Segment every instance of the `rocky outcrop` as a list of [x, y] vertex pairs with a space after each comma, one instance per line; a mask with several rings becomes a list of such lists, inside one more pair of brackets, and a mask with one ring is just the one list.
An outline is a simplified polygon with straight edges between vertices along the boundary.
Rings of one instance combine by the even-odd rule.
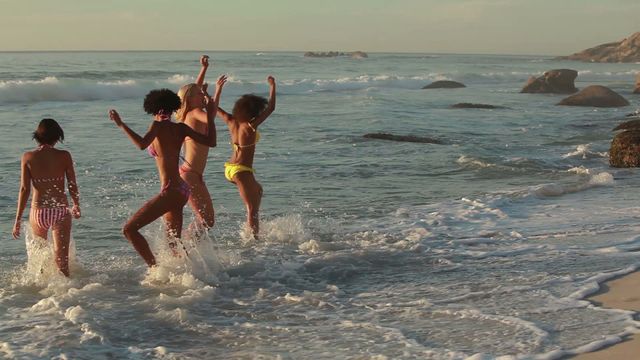
[[463, 88], [467, 87], [463, 84], [455, 81], [446, 80], [442, 80], [440, 81], [436, 81], [430, 84], [423, 87], [422, 89], [437, 89], [444, 88], [448, 89], [455, 88]]
[[330, 58], [343, 56], [347, 56], [356, 59], [368, 58], [367, 53], [361, 51], [349, 52], [341, 52], [331, 51], [329, 52], [305, 52], [303, 57], [326, 58]]
[[640, 62], [640, 32], [638, 32], [621, 41], [604, 44], [594, 47], [572, 55], [558, 58], [558, 59], [583, 61], [592, 62]]
[[351, 58], [358, 59], [368, 58], [368, 54], [364, 52], [360, 51], [354, 51], [356, 52], [352, 52], [350, 55]]
[[458, 103], [453, 105], [449, 107], [456, 109], [506, 109], [506, 107], [493, 105], [486, 104], [466, 103]]
[[546, 93], [571, 94], [578, 91], [574, 84], [574, 82], [578, 75], [577, 71], [569, 69], [556, 69], [545, 72], [541, 77], [531, 77], [520, 93]]
[[633, 119], [635, 120], [630, 120], [622, 123], [617, 126], [613, 129], [613, 131], [624, 130], [640, 130], [640, 119]]
[[[619, 168], [640, 167], [640, 127], [632, 127], [627, 130], [619, 133], [613, 138], [609, 152], [609, 162], [611, 166]], [[635, 125], [640, 125], [639, 123]]]
[[421, 137], [410, 135], [396, 135], [385, 133], [370, 133], [363, 136], [365, 138], [375, 139], [396, 141], [405, 142], [422, 143], [439, 144], [444, 144], [444, 142], [438, 139], [431, 138], [425, 137]]
[[628, 106], [629, 102], [623, 97], [609, 88], [598, 85], [593, 85], [585, 88], [576, 94], [564, 99], [556, 105], [577, 106], [600, 107], [617, 107]]
[[636, 78], [636, 81], [634, 93], [636, 94], [640, 94], [640, 74], [638, 74]]

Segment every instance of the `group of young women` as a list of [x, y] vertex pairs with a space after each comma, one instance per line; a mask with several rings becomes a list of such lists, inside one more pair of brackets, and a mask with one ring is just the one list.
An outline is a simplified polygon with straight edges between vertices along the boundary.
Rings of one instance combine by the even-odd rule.
[[[227, 79], [225, 75], [218, 77], [212, 98], [207, 92], [207, 85], [204, 81], [209, 64], [207, 55], [200, 58], [202, 67], [195, 83], [183, 86], [177, 94], [168, 89], [151, 90], [144, 99], [144, 110], [154, 118], [145, 135], [141, 136], [125, 124], [116, 110], [109, 110], [109, 117], [139, 149], [145, 149], [155, 159], [161, 185], [160, 192], [144, 204], [123, 226], [124, 234], [149, 267], [156, 265], [156, 259], [140, 229], [162, 216], [165, 222], [170, 248], [176, 253], [183, 226], [183, 208], [188, 201], [196, 216], [196, 221], [188, 227], [193, 234], [213, 226], [215, 221], [212, 200], [204, 180], [204, 175], [209, 149], [217, 145], [214, 118], [218, 114], [229, 128], [233, 152], [229, 161], [224, 164], [225, 178], [236, 185], [247, 210], [247, 222], [256, 238], [259, 230], [259, 209], [262, 196], [262, 187], [255, 179], [253, 167], [255, 148], [260, 136], [257, 128], [275, 110], [276, 98], [275, 78], [269, 76], [267, 80], [270, 87], [269, 99], [251, 94], [243, 95], [237, 100], [230, 114], [219, 107], [220, 96]], [[34, 235], [47, 240], [48, 229], [52, 230], [56, 265], [65, 276], [69, 276], [68, 258], [72, 217], [81, 217], [78, 188], [72, 159], [70, 153], [53, 147], [64, 140], [64, 131], [54, 119], [42, 119], [32, 137], [40, 146], [23, 154], [21, 164], [21, 182], [13, 234], [14, 238], [20, 237], [22, 216], [32, 188], [33, 192], [29, 221]], [[74, 205], [70, 208], [64, 189], [65, 179]], [[178, 122], [170, 119], [175, 112]]]

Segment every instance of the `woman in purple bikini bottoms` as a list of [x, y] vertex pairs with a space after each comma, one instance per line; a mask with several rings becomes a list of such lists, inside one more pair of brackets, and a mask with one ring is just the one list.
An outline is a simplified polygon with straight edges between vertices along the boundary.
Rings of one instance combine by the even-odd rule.
[[[214, 210], [211, 196], [203, 177], [208, 158], [209, 148], [185, 138], [184, 147], [184, 161], [179, 170], [183, 180], [190, 185], [191, 192], [189, 203], [197, 219], [189, 227], [191, 235], [197, 235], [203, 230], [213, 227], [215, 222]], [[182, 100], [181, 108], [175, 113], [178, 121], [186, 124], [196, 131], [205, 134], [207, 130], [207, 113], [203, 110], [204, 100], [203, 90], [207, 88], [204, 80], [209, 63], [208, 56], [204, 55], [200, 60], [202, 67], [195, 83], [182, 86], [177, 94]], [[226, 75], [221, 75], [216, 82], [216, 89], [220, 91], [226, 80]]]
[[[156, 265], [156, 260], [144, 236], [140, 233], [140, 229], [163, 216], [169, 236], [177, 239], [181, 237], [183, 217], [183, 208], [189, 197], [189, 186], [181, 178], [179, 172], [180, 149], [187, 136], [197, 142], [210, 147], [216, 147], [216, 131], [214, 123], [214, 119], [217, 109], [220, 92], [216, 90], [216, 97], [212, 98], [205, 94], [205, 106], [207, 114], [207, 131], [206, 136], [195, 131], [185, 124], [171, 122], [171, 114], [180, 108], [180, 99], [173, 91], [166, 89], [150, 91], [146, 96], [144, 102], [144, 108], [147, 113], [153, 115], [154, 119], [147, 132], [144, 136], [140, 136], [126, 125], [115, 110], [110, 110], [109, 115], [116, 125], [121, 128], [135, 145], [140, 149], [146, 149], [155, 159], [162, 187], [160, 193], [145, 203], [127, 222], [123, 228], [124, 235], [131, 243], [150, 268]], [[170, 246], [175, 252], [176, 243], [171, 241]]]
[[[54, 119], [42, 119], [32, 138], [37, 141], [39, 145], [37, 149], [23, 154], [21, 164], [21, 183], [15, 222], [13, 229], [13, 237], [17, 239], [20, 235], [22, 216], [32, 188], [33, 195], [29, 219], [34, 235], [46, 240], [48, 236], [48, 229], [52, 230], [54, 245], [55, 261], [58, 268], [66, 277], [70, 276], [68, 263], [71, 226], [71, 217], [79, 218], [80, 214], [78, 190], [72, 158], [68, 151], [54, 149], [56, 143], [64, 140], [64, 131]], [[74, 204], [70, 209], [64, 189], [66, 179], [68, 190]]]

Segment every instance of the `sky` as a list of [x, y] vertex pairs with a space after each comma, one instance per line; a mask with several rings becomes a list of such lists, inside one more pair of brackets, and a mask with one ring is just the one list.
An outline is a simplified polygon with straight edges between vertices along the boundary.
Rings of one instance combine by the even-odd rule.
[[343, 51], [449, 53], [559, 55], [572, 53], [603, 43], [620, 40], [640, 30], [640, 0], [312, 0], [101, 0], [0, 0], [0, 51], [79, 50], [237, 50], [264, 51]]

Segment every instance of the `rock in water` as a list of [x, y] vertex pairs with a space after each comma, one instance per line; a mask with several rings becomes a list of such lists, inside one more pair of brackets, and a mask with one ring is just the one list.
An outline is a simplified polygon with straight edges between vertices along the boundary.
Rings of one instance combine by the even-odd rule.
[[349, 52], [344, 52], [330, 51], [328, 52], [305, 52], [303, 56], [305, 57], [324, 58], [330, 58], [337, 57], [348, 56], [354, 59], [359, 59], [368, 58], [367, 53], [361, 51]]
[[537, 78], [531, 77], [520, 93], [547, 93], [570, 94], [574, 93], [578, 91], [574, 84], [574, 82], [578, 75], [577, 71], [570, 69], [556, 69], [545, 72], [542, 76]]
[[620, 168], [635, 167], [640, 167], [640, 129], [634, 127], [634, 129], [623, 131], [615, 136], [611, 144], [609, 160], [611, 166]]
[[486, 104], [466, 103], [458, 103], [450, 106], [452, 107], [450, 108], [461, 109], [505, 109], [505, 107]]
[[634, 93], [636, 94], [640, 94], [640, 74], [638, 74], [636, 78], [636, 81]]
[[622, 123], [614, 128], [613, 131], [622, 130], [640, 130], [640, 119], [633, 119], [635, 120], [630, 120]]
[[354, 59], [359, 59], [368, 58], [368, 57], [367, 53], [360, 51], [355, 51], [350, 54], [350, 57]]
[[371, 133], [363, 135], [364, 138], [368, 138], [386, 140], [405, 142], [423, 143], [440, 144], [445, 144], [441, 140], [425, 137], [421, 137], [410, 135], [396, 135], [385, 133]]
[[593, 85], [585, 88], [576, 94], [564, 99], [556, 105], [577, 106], [604, 107], [617, 107], [628, 106], [629, 102], [619, 94], [604, 86], [597, 85]]
[[440, 80], [442, 81], [436, 81], [428, 85], [423, 87], [422, 89], [436, 89], [445, 88], [449, 89], [454, 88], [463, 88], [467, 87], [463, 84], [455, 81], [444, 80]]
[[621, 41], [603, 44], [572, 55], [558, 58], [564, 60], [574, 60], [592, 62], [640, 62], [640, 31]]

